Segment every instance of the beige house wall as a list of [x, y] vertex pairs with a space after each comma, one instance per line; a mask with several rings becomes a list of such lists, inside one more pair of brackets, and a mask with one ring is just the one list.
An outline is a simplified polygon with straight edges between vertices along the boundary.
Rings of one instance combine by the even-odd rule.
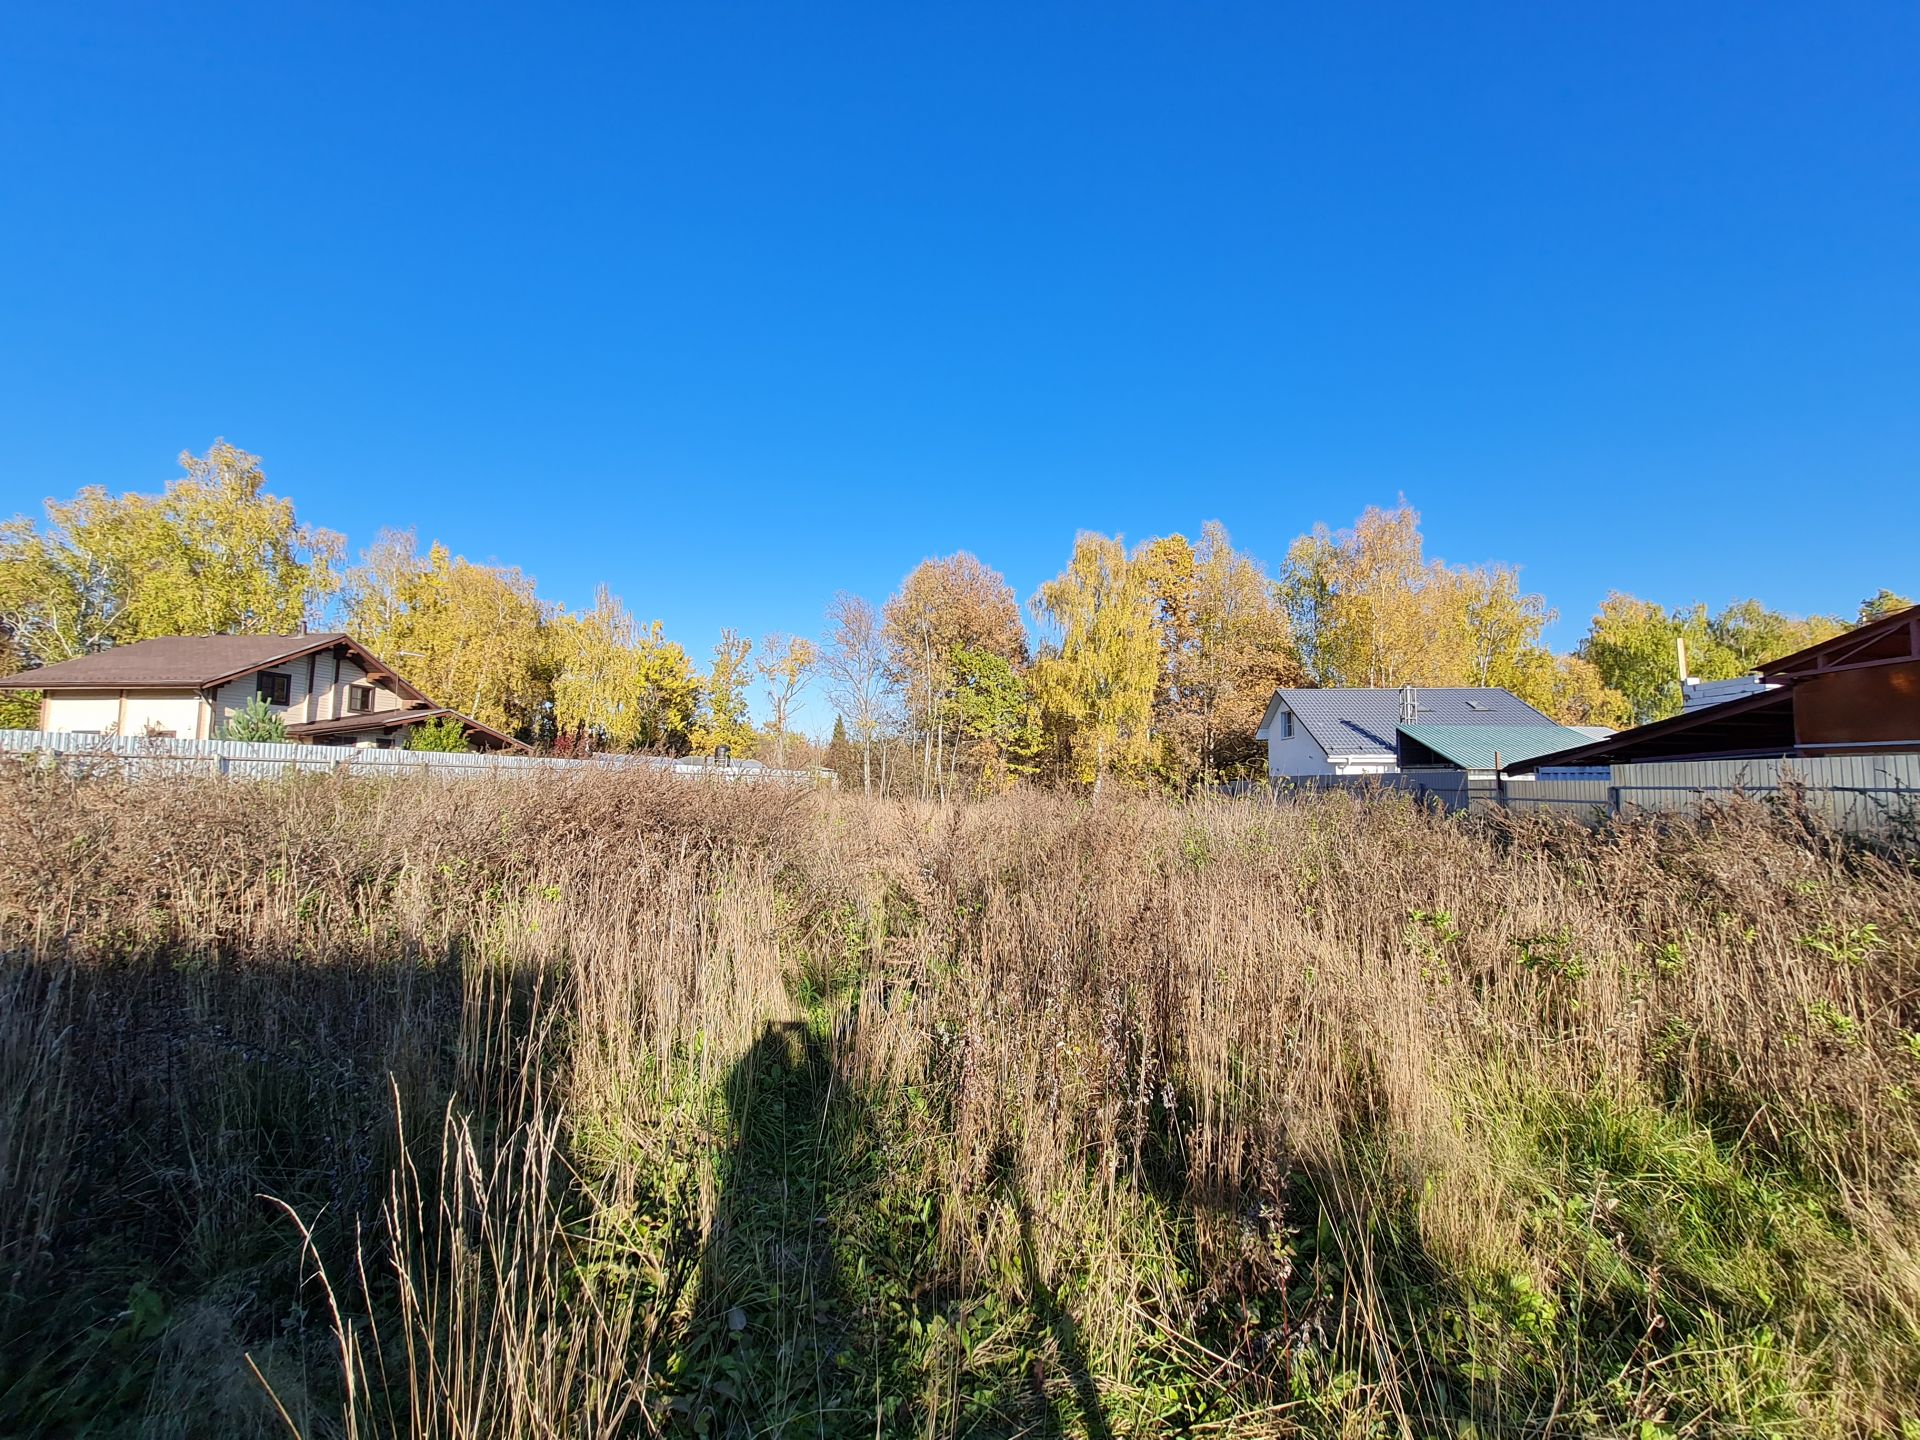
[[154, 733], [167, 733], [176, 738], [198, 739], [202, 703], [198, 693], [191, 691], [174, 693], [129, 691], [127, 695], [125, 717], [120, 733], [135, 736]]
[[103, 733], [117, 733], [121, 714], [121, 692], [116, 690], [75, 690], [48, 693], [43, 704], [43, 728], [52, 731], [97, 731]]
[[387, 714], [408, 708], [409, 703], [387, 683], [368, 682], [364, 667], [349, 655], [329, 650], [277, 663], [229, 680], [212, 693], [210, 705], [197, 690], [159, 691], [99, 689], [50, 691], [43, 699], [39, 728], [49, 731], [90, 731], [137, 736], [156, 729], [186, 739], [216, 738], [232, 716], [252, 703], [259, 691], [260, 675], [270, 672], [288, 675], [289, 704], [273, 708], [291, 725], [350, 717], [347, 694], [351, 686], [374, 683], [372, 714]]
[[227, 682], [214, 692], [212, 707], [212, 726], [216, 734], [232, 715], [250, 704], [257, 694], [257, 680], [250, 674]]
[[285, 706], [274, 706], [274, 712], [283, 716], [290, 723], [297, 723], [302, 719], [307, 696], [307, 660], [303, 658], [263, 668], [228, 681], [215, 692], [213, 706], [214, 724], [216, 731], [232, 715], [252, 703], [258, 693], [260, 674], [281, 673], [289, 676], [289, 703]]
[[131, 736], [162, 732], [184, 739], [201, 738], [201, 698], [193, 690], [167, 691], [72, 690], [47, 693], [41, 711], [41, 729], [58, 732], [93, 731]]
[[[364, 669], [353, 657], [330, 650], [267, 667], [229, 681], [216, 692], [213, 709], [215, 729], [233, 713], [251, 703], [258, 691], [260, 674], [276, 672], [289, 675], [289, 705], [274, 708], [291, 725], [349, 717], [348, 687], [368, 683]], [[407, 708], [407, 702], [387, 685], [374, 685], [373, 713], [390, 712]]]
[[[325, 718], [348, 715], [346, 691], [349, 686], [368, 683], [365, 670], [352, 656], [340, 656], [338, 664], [338, 673], [335, 679], [335, 700], [339, 709], [330, 712]], [[374, 713], [392, 711], [406, 708], [406, 703], [401, 696], [386, 685], [376, 685], [373, 706]]]
[[327, 651], [312, 657], [314, 690], [302, 719], [306, 723], [334, 718], [335, 689], [337, 684], [337, 651]]

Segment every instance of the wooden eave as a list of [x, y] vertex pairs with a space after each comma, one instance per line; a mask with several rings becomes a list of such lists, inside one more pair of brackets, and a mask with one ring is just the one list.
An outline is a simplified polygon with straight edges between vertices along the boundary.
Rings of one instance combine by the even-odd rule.
[[348, 651], [359, 660], [369, 680], [390, 681], [394, 689], [416, 705], [432, 705], [430, 698], [350, 636], [333, 635], [266, 661], [244, 667], [202, 683], [199, 687], [210, 692], [233, 680], [314, 654], [337, 648]]
[[[1637, 760], [1726, 758], [1789, 753], [1795, 748], [1792, 733], [1792, 690], [1789, 685], [1638, 726], [1593, 743], [1509, 764], [1508, 773], [1532, 772], [1541, 768], [1633, 762]], [[1764, 731], [1779, 723], [1774, 711], [1785, 711], [1787, 739], [1781, 743], [1741, 732]], [[1652, 753], [1620, 757], [1620, 752], [1642, 750], [1652, 746]], [[1762, 739], [1759, 745], [1739, 743], [1751, 739]]]
[[1769, 680], [1785, 682], [1840, 670], [1853, 670], [1920, 660], [1920, 606], [1913, 607], [1759, 666], [1758, 674]]
[[457, 720], [468, 730], [494, 741], [502, 748], [525, 752], [530, 747], [508, 734], [459, 712], [427, 703], [400, 710], [362, 712], [323, 720], [287, 725], [288, 738], [303, 740], [328, 736], [394, 732], [435, 719], [450, 718]]

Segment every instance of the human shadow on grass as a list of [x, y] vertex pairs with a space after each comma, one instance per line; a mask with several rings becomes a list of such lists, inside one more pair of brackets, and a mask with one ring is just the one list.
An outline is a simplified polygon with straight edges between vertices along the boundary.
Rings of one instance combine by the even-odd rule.
[[[1089, 1440], [1111, 1440], [1112, 1433], [1077, 1320], [1060, 1302], [1057, 1291], [1043, 1271], [1034, 1241], [1033, 1212], [1012, 1146], [1004, 1143], [996, 1149], [990, 1164], [998, 1188], [1015, 1215], [1021, 1266], [1028, 1289], [1028, 1302], [1038, 1323], [1053, 1342], [1058, 1357], [1070, 1383], [1081, 1423]], [[1036, 1370], [1029, 1373], [1036, 1405], [1048, 1407], [1044, 1377]]]
[[879, 1113], [833, 1061], [826, 1037], [802, 1021], [770, 1023], [729, 1074], [723, 1090], [734, 1140], [719, 1169], [720, 1194], [694, 1277], [692, 1299], [668, 1368], [671, 1429], [706, 1436], [1041, 1436], [1071, 1433], [1107, 1440], [1111, 1434], [1077, 1324], [1038, 1268], [1032, 1210], [1008, 1166], [999, 1166], [1003, 1199], [1014, 1213], [1026, 1286], [1009, 1321], [1029, 1356], [1050, 1350], [1071, 1383], [1071, 1400], [1049, 1386], [1040, 1362], [1026, 1363], [1005, 1347], [980, 1360], [958, 1338], [970, 1314], [992, 1298], [975, 1293], [941, 1258], [939, 1196], [909, 1194], [888, 1175], [889, 1157]]
[[873, 1434], [872, 1406], [853, 1393], [849, 1317], [831, 1234], [831, 1188], [847, 1168], [837, 1147], [848, 1116], [835, 1113], [844, 1096], [822, 1038], [802, 1021], [770, 1023], [729, 1074], [723, 1089], [734, 1142], [719, 1169], [720, 1194], [700, 1259], [692, 1304], [670, 1367], [676, 1395], [670, 1412], [683, 1430], [709, 1436]]

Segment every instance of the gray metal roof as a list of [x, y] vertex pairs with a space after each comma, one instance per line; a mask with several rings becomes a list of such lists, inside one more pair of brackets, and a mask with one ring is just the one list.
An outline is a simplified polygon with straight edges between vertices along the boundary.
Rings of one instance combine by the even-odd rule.
[[[1402, 689], [1304, 688], [1278, 690], [1276, 698], [1283, 701], [1310, 735], [1329, 756], [1396, 756], [1403, 693]], [[1481, 687], [1415, 688], [1417, 711], [1413, 724], [1554, 725], [1548, 717], [1504, 689]]]

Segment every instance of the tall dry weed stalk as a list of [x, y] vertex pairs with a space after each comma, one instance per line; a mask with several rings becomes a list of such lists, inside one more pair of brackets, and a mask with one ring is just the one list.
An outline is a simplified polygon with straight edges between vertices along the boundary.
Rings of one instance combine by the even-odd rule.
[[955, 810], [608, 774], [547, 782], [82, 783], [15, 767], [0, 776], [0, 931], [9, 956], [0, 1029], [0, 1251], [9, 1275], [0, 1421], [53, 1427], [124, 1415], [158, 1434], [185, 1406], [264, 1434], [891, 1433], [1423, 1433], [1455, 1422], [1528, 1433], [1874, 1433], [1916, 1418], [1920, 1395], [1920, 881], [1909, 864], [1748, 805], [1690, 825], [1443, 820], [1395, 798], [1180, 804], [1022, 794]]

